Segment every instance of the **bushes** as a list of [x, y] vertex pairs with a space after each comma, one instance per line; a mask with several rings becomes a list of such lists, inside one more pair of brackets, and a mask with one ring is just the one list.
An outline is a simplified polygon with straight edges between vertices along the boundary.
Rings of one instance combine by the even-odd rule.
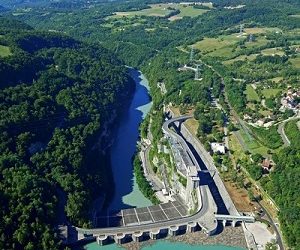
[[159, 202], [155, 195], [155, 193], [154, 191], [147, 180], [144, 175], [143, 166], [142, 168], [142, 163], [137, 154], [136, 154], [133, 159], [134, 171], [136, 178], [137, 183], [139, 187], [139, 188], [145, 197], [146, 197], [154, 204], [158, 204]]
[[268, 129], [252, 127], [251, 129], [252, 129], [254, 133], [257, 138], [261, 143], [269, 148], [274, 149], [279, 148], [283, 143], [281, 138], [278, 132], [277, 131], [277, 127], [275, 126], [273, 126]]

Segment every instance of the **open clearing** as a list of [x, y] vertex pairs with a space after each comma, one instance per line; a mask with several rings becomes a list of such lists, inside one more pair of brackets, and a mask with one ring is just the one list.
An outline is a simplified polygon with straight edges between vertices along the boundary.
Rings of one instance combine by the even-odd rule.
[[280, 91], [281, 93], [281, 89], [277, 89], [271, 88], [269, 89], [264, 89], [262, 90], [262, 94], [263, 94], [265, 98], [270, 98], [272, 96], [276, 96]]
[[141, 16], [151, 16], [164, 17], [171, 13], [172, 11], [176, 10], [180, 10], [179, 14], [169, 18], [169, 20], [173, 20], [180, 19], [186, 16], [193, 17], [201, 15], [205, 13], [210, 10], [204, 9], [197, 9], [192, 6], [185, 5], [181, 4], [167, 3], [169, 4], [153, 4], [150, 5], [149, 4], [150, 8], [137, 11], [120, 12], [116, 12], [115, 15], [109, 17], [112, 18], [118, 18], [126, 16], [128, 17]]
[[260, 99], [257, 93], [252, 86], [248, 84], [246, 88], [245, 94], [247, 95], [247, 100], [250, 101], [259, 101]]
[[253, 211], [255, 210], [254, 206], [249, 199], [247, 191], [243, 188], [239, 188], [233, 183], [229, 181], [224, 181], [224, 184], [228, 192], [236, 207], [238, 211], [242, 212], [246, 212]]
[[258, 54], [252, 54], [248, 56], [246, 55], [242, 55], [237, 57], [233, 59], [227, 60], [223, 62], [226, 65], [228, 65], [233, 63], [237, 61], [246, 61], [244, 60], [252, 61], [256, 58]]
[[290, 17], [299, 18], [300, 18], [300, 14], [296, 14], [298, 15], [290, 15]]
[[12, 54], [9, 47], [1, 45], [0, 46], [0, 57], [6, 57]]
[[292, 58], [288, 60], [291, 62], [293, 66], [299, 69], [300, 67], [300, 57], [299, 54], [296, 58]]
[[[229, 64], [235, 62], [233, 61], [242, 60], [248, 58], [252, 61], [256, 56], [256, 54], [247, 56], [242, 54], [244, 49], [239, 46], [238, 43], [247, 38], [244, 36], [240, 36], [236, 33], [229, 35], [223, 35], [216, 38], [206, 38], [194, 44], [195, 48], [200, 50], [203, 53], [209, 56], [217, 57], [221, 57], [229, 59], [233, 58], [232, 61], [228, 60], [225, 64]], [[269, 41], [263, 36], [257, 36], [253, 42], [244, 42], [245, 49], [252, 48], [260, 47], [266, 45]], [[236, 54], [237, 58], [234, 58]]]
[[267, 49], [261, 51], [262, 54], [267, 56], [274, 55], [284, 56], [285, 54], [282, 50], [281, 48], [271, 48]]
[[257, 27], [255, 28], [245, 28], [244, 31], [245, 32], [248, 34], [261, 34], [271, 32], [282, 32], [281, 29], [277, 28], [263, 27], [259, 28], [261, 27]]
[[235, 44], [242, 40], [242, 38], [238, 37], [234, 34], [235, 35], [221, 36], [218, 38], [205, 38], [195, 44], [194, 45], [195, 48], [200, 50], [201, 51], [210, 55], [211, 56], [228, 57], [232, 56], [233, 52], [232, 51], [234, 47]]

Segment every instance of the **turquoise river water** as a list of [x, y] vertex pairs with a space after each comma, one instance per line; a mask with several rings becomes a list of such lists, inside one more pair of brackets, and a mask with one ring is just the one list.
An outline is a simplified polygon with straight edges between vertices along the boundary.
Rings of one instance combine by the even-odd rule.
[[[139, 189], [135, 180], [131, 159], [134, 154], [139, 134], [138, 128], [140, 123], [150, 111], [152, 104], [149, 94], [149, 88], [148, 81], [141, 72], [135, 70], [131, 70], [131, 75], [135, 81], [136, 85], [136, 89], [130, 106], [128, 112], [124, 113], [119, 126], [114, 144], [112, 145], [111, 158], [112, 167], [115, 185], [115, 195], [110, 206], [110, 210], [118, 210], [123, 208], [136, 207], [142, 207], [151, 205], [151, 202], [143, 196]], [[142, 250], [240, 250], [241, 248], [221, 246], [221, 245], [208, 246], [200, 245], [192, 245], [176, 242], [171, 242], [164, 240], [158, 240], [155, 244], [143, 247]], [[113, 244], [102, 246], [100, 246], [96, 242], [85, 245], [84, 249], [89, 250], [120, 250], [125, 249], [120, 246]]]

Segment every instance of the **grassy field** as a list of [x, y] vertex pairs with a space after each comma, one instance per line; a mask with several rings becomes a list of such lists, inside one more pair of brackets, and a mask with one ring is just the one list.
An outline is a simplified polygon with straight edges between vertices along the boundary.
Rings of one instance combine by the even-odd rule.
[[269, 32], [283, 32], [278, 28], [262, 27], [258, 27], [254, 28], [245, 28], [244, 31], [245, 32], [248, 34], [261, 34]]
[[281, 50], [283, 49], [277, 48], [270, 48], [268, 49], [263, 50], [260, 52], [264, 55], [268, 55], [266, 56], [273, 55], [277, 55], [282, 56], [286, 54]]
[[259, 112], [261, 114], [265, 117], [269, 117], [267, 116], [272, 115], [272, 112], [268, 110], [266, 110], [260, 109]]
[[253, 100], [259, 101], [260, 99], [257, 93], [254, 88], [250, 85], [247, 85], [245, 93], [247, 96], [247, 100], [250, 101], [255, 101]]
[[269, 41], [263, 36], [259, 36], [258, 38], [257, 36], [254, 42], [246, 42], [245, 46], [248, 48], [258, 47], [266, 45]]
[[243, 129], [242, 128], [239, 132], [244, 142], [248, 148], [251, 153], [258, 153], [262, 155], [266, 155], [268, 154], [267, 151], [270, 150], [266, 147], [260, 144], [257, 140], [245, 133]]
[[292, 58], [288, 60], [293, 64], [293, 66], [299, 69], [300, 67], [300, 58], [299, 54], [296, 58]]
[[181, 11], [180, 14], [176, 15], [179, 17], [184, 17], [186, 16], [193, 17], [201, 15], [207, 12], [209, 10], [203, 9], [196, 9], [191, 6], [183, 7], [184, 6], [180, 6], [177, 8]]
[[275, 89], [272, 88], [268, 89], [264, 89], [262, 90], [262, 94], [263, 94], [265, 98], [270, 98], [271, 96], [275, 96], [282, 90], [280, 89]]
[[283, 77], [276, 77], [269, 80], [271, 80], [272, 81], [276, 83], [277, 83], [284, 79]]
[[173, 10], [167, 8], [178, 9], [180, 10], [180, 14], [174, 16], [169, 20], [174, 20], [179, 19], [186, 16], [193, 17], [201, 15], [208, 11], [209, 10], [200, 9], [196, 9], [191, 6], [189, 6], [178, 4], [169, 3], [167, 4], [154, 4], [150, 5], [151, 8], [141, 10], [137, 11], [119, 12], [116, 12], [115, 15], [109, 17], [112, 18], [120, 18], [126, 16], [126, 17], [143, 16], [154, 16], [163, 17], [171, 13]]
[[242, 55], [237, 57], [233, 59], [227, 60], [223, 62], [226, 65], [228, 65], [233, 63], [237, 61], [243, 61], [245, 60], [252, 61], [256, 58], [258, 54], [252, 54], [248, 56], [246, 55]]
[[[244, 50], [237, 45], [239, 41], [246, 39], [246, 36], [238, 36], [237, 32], [235, 34], [219, 36], [218, 38], [206, 38], [194, 44], [195, 48], [200, 50], [203, 53], [209, 56], [218, 57], [223, 57], [224, 59], [228, 58], [229, 59], [234, 57], [236, 52], [240, 53]], [[267, 44], [268, 40], [263, 36], [257, 36], [254, 42], [245, 42], [245, 48], [253, 48], [262, 46]], [[250, 61], [256, 58], [256, 54], [248, 56], [241, 55], [231, 60], [227, 60], [224, 64], [229, 64], [239, 60], [245, 60], [247, 57]]]
[[228, 57], [232, 56], [233, 53], [232, 50], [235, 44], [241, 40], [242, 38], [237, 37], [234, 33], [233, 35], [223, 36], [218, 37], [220, 38], [205, 38], [195, 44], [194, 43], [194, 47], [205, 53], [207, 53], [211, 56]]
[[9, 47], [1, 45], [0, 46], [0, 57], [6, 57], [12, 54]]

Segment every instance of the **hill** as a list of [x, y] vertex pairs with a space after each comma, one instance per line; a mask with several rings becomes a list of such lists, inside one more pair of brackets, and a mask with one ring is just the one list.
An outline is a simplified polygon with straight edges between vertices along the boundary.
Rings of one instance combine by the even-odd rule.
[[[66, 223], [65, 215], [73, 224], [86, 227], [90, 225], [88, 206], [99, 193], [108, 196], [113, 190], [110, 185], [111, 179], [107, 155], [100, 153], [100, 149], [93, 147], [98, 140], [99, 135], [107, 125], [121, 110], [133, 90], [133, 85], [125, 67], [112, 53], [100, 46], [86, 44], [58, 33], [36, 31], [18, 21], [2, 18], [0, 30], [0, 44], [10, 48], [11, 55], [0, 59], [0, 191], [1, 212], [0, 249], [59, 249], [59, 243], [55, 232], [57, 223]], [[105, 145], [105, 141], [100, 142]]]

